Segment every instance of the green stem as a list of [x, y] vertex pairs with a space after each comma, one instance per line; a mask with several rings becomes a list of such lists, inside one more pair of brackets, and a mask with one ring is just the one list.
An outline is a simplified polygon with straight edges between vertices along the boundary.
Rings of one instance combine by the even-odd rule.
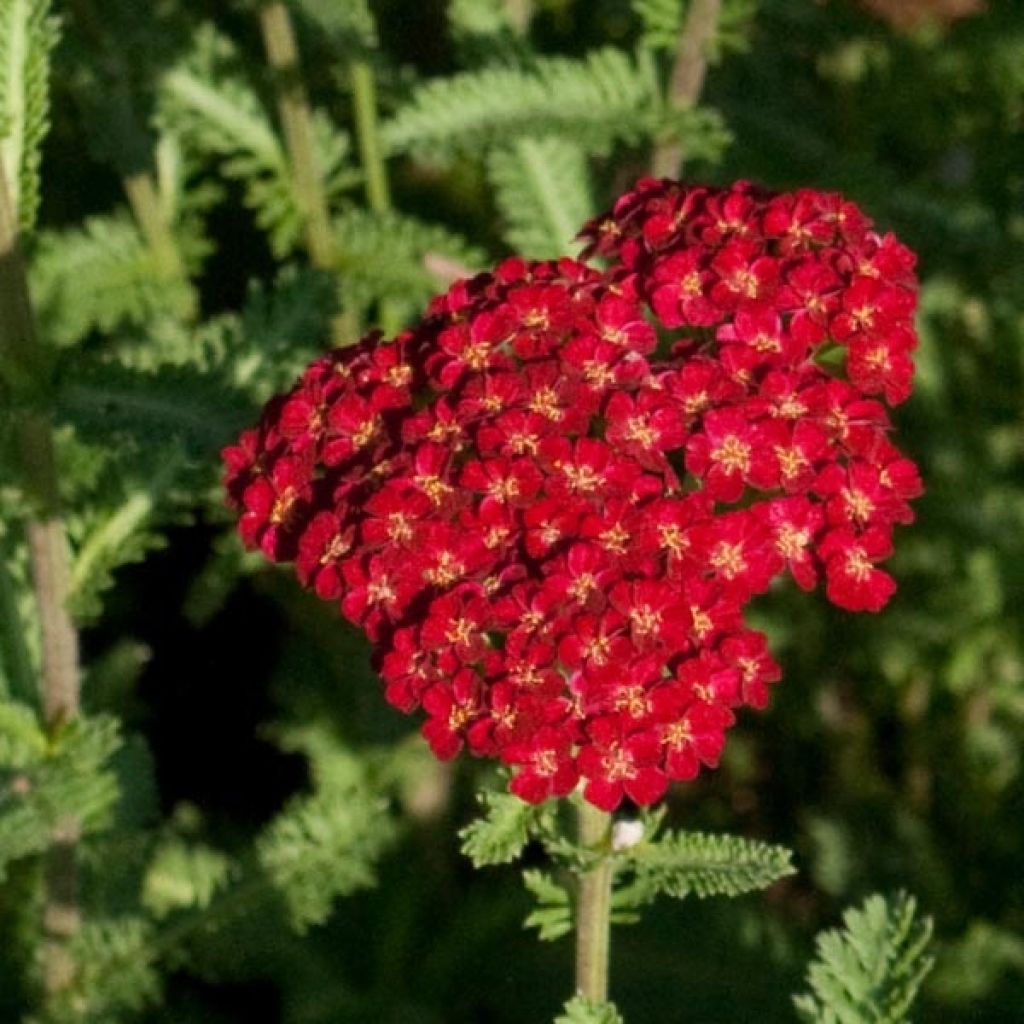
[[[681, 112], [696, 105], [706, 76], [709, 46], [716, 31], [720, 17], [722, 0], [692, 0], [677, 48], [668, 89], [667, 102], [670, 109]], [[678, 178], [685, 154], [683, 145], [677, 138], [660, 144], [655, 149], [652, 162], [652, 172], [655, 177]]]
[[579, 840], [582, 847], [599, 855], [599, 859], [590, 870], [580, 875], [576, 921], [576, 985], [578, 993], [593, 1002], [601, 1003], [607, 1001], [610, 934], [610, 921], [612, 878], [612, 864], [610, 854], [611, 816], [584, 801], [579, 806]]
[[[3, 166], [0, 160], [0, 321], [5, 370], [11, 369], [7, 385], [22, 398], [14, 410], [14, 425], [24, 485], [35, 509], [26, 525], [33, 582], [40, 622], [42, 657], [41, 695], [46, 725], [51, 731], [79, 713], [79, 687], [78, 634], [66, 606], [71, 576], [68, 536], [61, 513], [52, 424], [49, 415], [31, 404], [46, 392], [47, 365], [41, 354], [18, 237], [16, 214], [11, 203]], [[43, 975], [47, 993], [56, 994], [67, 988], [74, 978], [74, 964], [67, 943], [79, 928], [76, 844], [79, 824], [73, 816], [58, 823], [45, 864]]]
[[307, 247], [311, 261], [318, 268], [329, 270], [335, 269], [335, 248], [324, 187], [314, 148], [312, 117], [301, 75], [298, 50], [292, 21], [285, 5], [276, 0], [261, 7], [259, 16], [267, 59], [274, 73], [279, 113], [284, 134], [297, 202], [305, 218]]
[[362, 59], [352, 60], [349, 71], [353, 100], [355, 122], [361, 161], [364, 173], [368, 206], [377, 213], [386, 212], [390, 207], [389, 187], [386, 167], [383, 156], [378, 127], [375, 77], [369, 62]]
[[154, 176], [146, 170], [124, 176], [122, 184], [136, 222], [153, 256], [157, 272], [164, 280], [184, 280], [186, 275], [177, 244], [160, 201]]
[[[280, 0], [274, 0], [260, 7], [259, 18], [268, 62], [274, 74], [280, 120], [283, 130], [296, 200], [305, 218], [307, 251], [313, 266], [328, 271], [337, 272], [338, 254], [322, 174], [315, 153], [312, 116], [302, 78], [297, 44], [293, 24], [287, 8]], [[331, 332], [334, 345], [349, 345], [358, 338], [359, 324], [351, 311], [344, 311], [332, 319]]]

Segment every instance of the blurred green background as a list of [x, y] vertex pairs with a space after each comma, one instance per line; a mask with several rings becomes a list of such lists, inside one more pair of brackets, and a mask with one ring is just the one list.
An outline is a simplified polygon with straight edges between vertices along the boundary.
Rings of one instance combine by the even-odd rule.
[[[721, 769], [671, 793], [671, 820], [680, 827], [727, 831], [792, 846], [799, 873], [760, 898], [660, 904], [613, 937], [612, 993], [628, 1022], [787, 1022], [816, 931], [870, 891], [910, 890], [936, 922], [938, 961], [914, 1016], [919, 1021], [983, 1024], [1024, 1020], [1024, 6], [1015, 2], [727, 0], [701, 104], [719, 120], [687, 129], [685, 179], [841, 190], [918, 252], [922, 290], [918, 387], [896, 416], [899, 444], [919, 462], [928, 492], [897, 539], [898, 595], [880, 616], [847, 616], [804, 594], [773, 592], [758, 611], [786, 674], [765, 714], [747, 714], [731, 737]], [[459, 852], [456, 831], [472, 819], [482, 766], [463, 761], [443, 770], [424, 756], [412, 724], [384, 705], [361, 637], [282, 572], [243, 559], [215, 491], [216, 449], [174, 481], [173, 501], [147, 524], [166, 544], [144, 543], [82, 619], [86, 709], [116, 715], [129, 738], [118, 763], [125, 795], [113, 828], [83, 846], [82, 902], [88, 916], [145, 915], [149, 995], [94, 1018], [181, 1024], [359, 1022], [490, 1024], [550, 1020], [570, 989], [571, 943], [541, 944], [520, 925], [530, 906], [514, 868], [474, 872]], [[166, 76], [183, 62], [229, 100], [232, 75], [247, 80], [274, 124], [273, 83], [267, 79], [255, 5], [179, 0], [59, 6], [65, 28], [54, 57], [52, 130], [44, 149], [40, 240], [30, 247], [44, 330], [61, 333], [56, 283], [45, 262], [85, 220], [118, 206], [124, 177], [153, 165], [153, 144], [169, 126], [183, 153], [184, 211], [174, 225], [198, 305], [186, 334], [252, 303], [253, 281], [282, 303], [278, 349], [268, 340], [249, 396], [253, 409], [326, 342], [334, 289], [307, 271], [300, 232], [268, 232], [274, 189], [255, 194], [225, 145], [166, 100]], [[333, 193], [353, 262], [338, 271], [340, 303], [364, 325], [399, 326], [444, 282], [407, 269], [357, 221], [363, 203], [348, 64], [356, 53], [374, 71], [385, 134], [423, 82], [477, 67], [532, 67], [539, 54], [576, 57], [606, 45], [632, 55], [660, 6], [670, 29], [687, 5], [616, 0], [542, 0], [520, 3], [383, 0], [370, 4], [379, 35], [330, 35], [312, 3], [295, 5], [305, 82], [311, 100], [349, 140]], [[337, 899], [326, 922], [296, 933], [280, 894], [245, 875], [256, 841], [291, 800], [318, 792], [340, 752], [372, 749], [391, 764], [377, 885]], [[396, 142], [388, 162], [393, 208], [462, 236], [409, 243], [417, 260], [435, 247], [459, 261], [492, 260], [524, 243], [493, 179], [505, 137], [470, 138], [442, 153]], [[22, 860], [0, 890], [0, 1020], [18, 1020], [32, 1002], [39, 866]], [[590, 200], [599, 210], [647, 168], [651, 140], [612, 124], [600, 138], [580, 136]], [[150, 297], [137, 315], [89, 316], [71, 341], [83, 359], [129, 351], [140, 365], [176, 313]], [[205, 908], [192, 873], [166, 866], [167, 847], [209, 850], [236, 872]], [[182, 898], [153, 899], [158, 864], [186, 887]], [[204, 44], [200, 23], [214, 24], [229, 52]], [[663, 81], [673, 49], [648, 48]], [[88, 504], [88, 473], [74, 483]], [[525, 36], [515, 18], [533, 14]]]

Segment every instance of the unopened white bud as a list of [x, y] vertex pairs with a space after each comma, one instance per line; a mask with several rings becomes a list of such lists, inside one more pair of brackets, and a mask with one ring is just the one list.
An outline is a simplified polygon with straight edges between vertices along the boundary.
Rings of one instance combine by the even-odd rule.
[[616, 821], [613, 826], [612, 835], [612, 849], [616, 852], [628, 849], [638, 844], [644, 838], [644, 825], [642, 821], [636, 819]]

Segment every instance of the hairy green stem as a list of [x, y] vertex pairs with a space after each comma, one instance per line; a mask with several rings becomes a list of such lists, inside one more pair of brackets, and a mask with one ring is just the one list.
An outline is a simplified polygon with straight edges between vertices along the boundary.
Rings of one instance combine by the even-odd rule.
[[368, 205], [376, 212], [386, 212], [390, 207], [389, 184], [379, 136], [377, 112], [376, 85], [373, 70], [368, 61], [361, 59], [352, 60], [349, 71], [353, 100], [355, 122], [361, 161], [364, 173]]
[[335, 268], [335, 249], [324, 186], [314, 147], [312, 117], [302, 77], [294, 28], [287, 7], [280, 0], [262, 5], [258, 13], [268, 62], [274, 73], [279, 113], [292, 174], [296, 198], [305, 219], [307, 247], [311, 261], [318, 268], [330, 270]]
[[580, 875], [576, 920], [576, 986], [578, 993], [591, 1001], [600, 1003], [607, 1001], [608, 985], [612, 867], [610, 855], [611, 815], [598, 809], [584, 801], [579, 806], [579, 840], [582, 847], [598, 855], [599, 859], [590, 870]]
[[[338, 254], [321, 169], [318, 165], [314, 144], [312, 115], [302, 78], [298, 49], [292, 20], [287, 8], [280, 0], [273, 0], [260, 8], [259, 17], [268, 63], [274, 73], [279, 112], [297, 202], [305, 220], [306, 246], [311, 262], [316, 268], [337, 272]], [[345, 345], [355, 341], [359, 332], [356, 317], [348, 310], [332, 318], [331, 332], [334, 345]]]
[[[70, 552], [66, 528], [62, 517], [51, 419], [35, 405], [46, 389], [46, 363], [40, 355], [24, 264], [19, 247], [16, 213], [10, 201], [6, 175], [0, 161], [0, 321], [5, 370], [14, 368], [6, 384], [21, 399], [15, 403], [14, 423], [24, 485], [36, 510], [26, 524], [34, 589], [40, 620], [42, 656], [41, 696], [46, 724], [51, 732], [79, 713], [79, 687], [78, 634], [67, 608], [70, 579]], [[57, 994], [72, 984], [75, 967], [67, 943], [79, 928], [76, 844], [79, 828], [73, 816], [58, 823], [45, 864], [43, 975], [47, 993]]]
[[[667, 95], [668, 107], [677, 111], [689, 109], [696, 105], [705, 80], [708, 60], [708, 49], [718, 26], [722, 0], [692, 0], [677, 47]], [[652, 162], [652, 173], [657, 177], [677, 178], [685, 155], [684, 147], [677, 138], [660, 144], [655, 149]]]

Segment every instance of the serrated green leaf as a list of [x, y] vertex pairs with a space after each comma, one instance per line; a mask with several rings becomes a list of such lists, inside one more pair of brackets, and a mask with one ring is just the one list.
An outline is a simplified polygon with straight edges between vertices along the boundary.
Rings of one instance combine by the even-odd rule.
[[49, 0], [0, 0], [0, 164], [6, 177], [8, 195], [22, 230], [30, 230], [34, 224], [39, 203], [39, 169], [42, 143], [49, 126], [49, 85], [50, 55], [58, 39], [56, 20], [52, 17]]
[[564, 1013], [555, 1020], [554, 1024], [624, 1024], [623, 1019], [614, 1004], [607, 1002], [596, 1003], [577, 995], [564, 1005]]
[[[375, 863], [394, 840], [397, 832], [382, 795], [368, 783], [365, 766], [356, 756], [331, 743], [327, 766], [318, 762], [317, 793], [293, 799], [256, 841], [257, 856], [262, 868], [287, 905], [292, 925], [300, 932], [327, 919], [337, 898], [376, 883]], [[305, 739], [318, 744], [324, 738], [310, 733]]]
[[48, 1021], [112, 1022], [121, 1019], [121, 1014], [139, 1011], [157, 999], [160, 991], [160, 978], [157, 971], [153, 926], [139, 916], [87, 920], [69, 943], [69, 951], [76, 968], [71, 984], [50, 998]]
[[332, 45], [342, 53], [351, 54], [376, 48], [378, 44], [376, 22], [366, 0], [294, 0], [295, 7], [326, 36]]
[[0, 879], [10, 861], [46, 850], [58, 825], [70, 818], [75, 819], [80, 835], [106, 826], [118, 795], [116, 780], [107, 763], [121, 743], [116, 720], [102, 716], [76, 719], [64, 726], [59, 736], [41, 749], [26, 711], [15, 706], [7, 708], [0, 722], [10, 763], [0, 763]]
[[446, 157], [458, 153], [475, 155], [491, 144], [506, 144], [519, 135], [551, 134], [578, 141], [588, 153], [604, 153], [615, 141], [637, 142], [656, 131], [660, 123], [662, 103], [656, 68], [643, 53], [634, 58], [617, 49], [604, 48], [578, 60], [561, 57], [538, 58], [530, 69], [492, 67], [427, 82], [417, 88], [409, 102], [383, 127], [383, 138], [391, 152]]
[[484, 792], [477, 797], [484, 809], [484, 815], [461, 830], [459, 835], [462, 840], [462, 852], [478, 867], [512, 862], [518, 858], [529, 839], [531, 825], [538, 815], [538, 808], [528, 804], [513, 794], [492, 792]]
[[528, 870], [523, 872], [524, 887], [535, 897], [537, 905], [524, 921], [524, 928], [537, 928], [539, 937], [543, 941], [553, 941], [569, 933], [572, 929], [572, 916], [568, 891], [548, 874], [538, 870]]
[[718, 895], [734, 896], [765, 888], [781, 878], [795, 873], [791, 863], [792, 852], [785, 848], [729, 835], [716, 835], [694, 832], [667, 832], [655, 841], [642, 843], [623, 853], [617, 868], [617, 875], [628, 880], [613, 893], [613, 906], [618, 909], [627, 909], [650, 903], [659, 893], [680, 899], [692, 894], [700, 898]]
[[[236, 71], [234, 47], [207, 24], [197, 30], [194, 49], [187, 59], [166, 73], [161, 83], [161, 122], [204, 157], [217, 163], [221, 173], [241, 183], [246, 191], [246, 203], [255, 213], [257, 224], [267, 232], [273, 252], [281, 258], [300, 246], [306, 221], [302, 205], [297, 199], [286, 152], [258, 95]], [[313, 150], [329, 202], [361, 181], [350, 162], [351, 140], [320, 111], [313, 112]]]
[[510, 247], [523, 257], [543, 259], [567, 255], [572, 251], [576, 232], [595, 213], [584, 149], [571, 140], [550, 136], [540, 137], [524, 136], [508, 146], [494, 149], [487, 160], [488, 177], [495, 189], [495, 199], [506, 225], [504, 235]]
[[159, 847], [145, 875], [142, 893], [142, 904], [158, 918], [178, 910], [197, 908], [202, 909], [209, 905], [215, 893], [227, 882], [230, 872], [230, 860], [222, 853], [204, 845], [187, 843], [175, 837]]
[[342, 305], [365, 316], [378, 305], [385, 306], [393, 322], [381, 325], [387, 330], [397, 330], [410, 319], [421, 314], [422, 308], [431, 297], [443, 289], [446, 283], [432, 270], [428, 256], [438, 256], [472, 272], [486, 262], [484, 254], [449, 229], [393, 212], [379, 213], [353, 208], [342, 213], [334, 222], [338, 244]]
[[57, 413], [59, 418], [72, 424], [81, 437], [111, 444], [117, 436], [126, 436], [140, 442], [180, 442], [186, 455], [207, 461], [235, 437], [252, 415], [252, 406], [246, 398], [214, 375], [201, 373], [186, 367], [165, 367], [150, 373], [128, 370], [112, 364], [99, 367], [87, 366], [64, 380], [57, 397]]
[[93, 330], [109, 332], [122, 325], [144, 326], [160, 316], [181, 316], [190, 308], [192, 297], [190, 286], [183, 279], [168, 280], [130, 217], [123, 211], [110, 216], [88, 218], [80, 228], [42, 233], [32, 262], [30, 278], [35, 309], [43, 338], [60, 347], [77, 343]]
[[817, 938], [817, 957], [808, 970], [806, 979], [811, 991], [793, 999], [802, 1020], [810, 1024], [899, 1024], [908, 1020], [908, 1014], [922, 982], [933, 966], [933, 957], [926, 952], [933, 932], [931, 919], [917, 917], [916, 900], [902, 892], [891, 903], [879, 894], [871, 895], [862, 906], [845, 911], [842, 930], [825, 931]]

